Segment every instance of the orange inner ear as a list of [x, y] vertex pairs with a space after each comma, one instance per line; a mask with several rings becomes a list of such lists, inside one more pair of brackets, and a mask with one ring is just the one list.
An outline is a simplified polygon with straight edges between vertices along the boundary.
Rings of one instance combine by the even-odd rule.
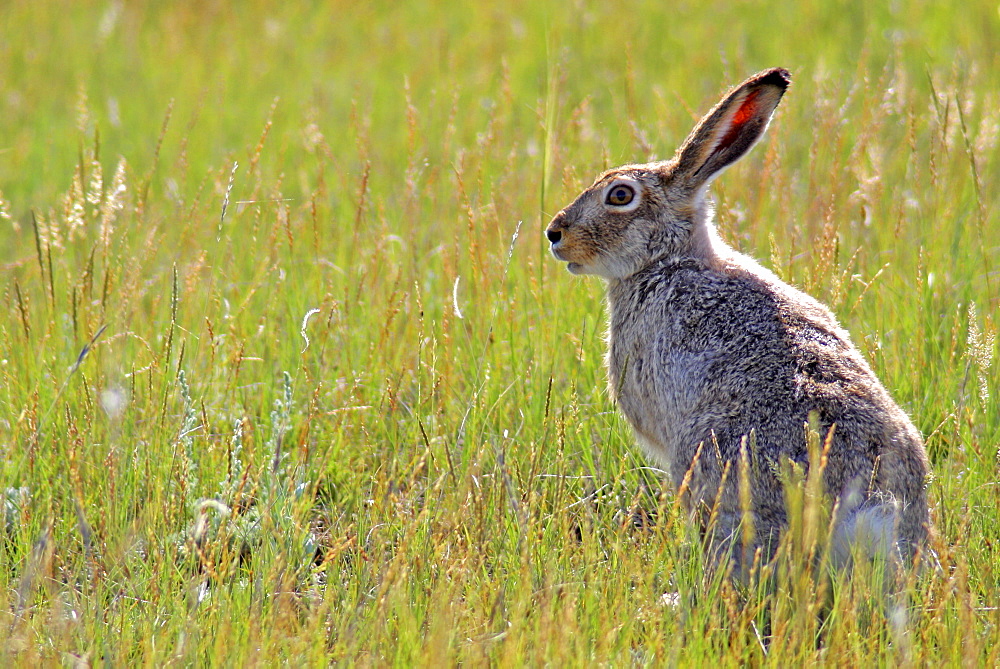
[[758, 104], [757, 106], [756, 99], [760, 91], [756, 90], [747, 95], [745, 99], [732, 117], [729, 129], [727, 133], [719, 143], [717, 149], [726, 147], [733, 143], [742, 131], [743, 125], [756, 115]]

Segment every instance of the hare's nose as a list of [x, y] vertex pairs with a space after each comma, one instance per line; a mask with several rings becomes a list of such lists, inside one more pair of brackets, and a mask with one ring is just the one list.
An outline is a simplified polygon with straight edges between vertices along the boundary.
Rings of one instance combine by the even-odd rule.
[[557, 243], [561, 240], [562, 234], [561, 230], [549, 228], [546, 232], [546, 235], [549, 241], [553, 244]]

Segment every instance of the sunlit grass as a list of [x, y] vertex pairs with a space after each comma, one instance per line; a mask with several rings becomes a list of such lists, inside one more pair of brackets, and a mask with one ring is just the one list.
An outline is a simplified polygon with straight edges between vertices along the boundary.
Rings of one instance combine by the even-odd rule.
[[[7, 31], [0, 49], [0, 266], [3, 270], [0, 364], [0, 651], [4, 664], [123, 663], [608, 664], [996, 664], [1000, 526], [998, 325], [1000, 234], [996, 216], [1000, 14], [987, 2], [946, 13], [933, 2], [857, 9], [810, 3], [586, 6], [383, 4], [15, 3], [0, 8]], [[673, 494], [640, 454], [605, 391], [602, 285], [567, 275], [547, 254], [540, 230], [548, 218], [607, 166], [668, 154], [720, 91], [760, 68], [790, 67], [795, 81], [762, 145], [713, 186], [722, 236], [833, 307], [894, 396], [925, 434], [935, 473], [930, 488], [941, 567], [909, 576], [904, 626], [886, 618], [870, 578], [828, 579], [801, 559], [814, 545], [793, 532], [770, 586], [746, 593], [707, 569]]]

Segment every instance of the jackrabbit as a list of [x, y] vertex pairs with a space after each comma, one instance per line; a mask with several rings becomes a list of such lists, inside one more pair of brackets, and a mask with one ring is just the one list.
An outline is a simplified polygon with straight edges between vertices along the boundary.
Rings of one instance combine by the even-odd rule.
[[[575, 274], [597, 274], [609, 282], [609, 389], [646, 451], [664, 465], [675, 486], [686, 493], [686, 506], [705, 531], [714, 556], [729, 555], [737, 574], [745, 573], [754, 554], [735, 549], [749, 536], [765, 561], [771, 557], [787, 520], [781, 470], [791, 461], [809, 469], [805, 424], [818, 420], [820, 438], [826, 449], [822, 482], [834, 505], [832, 561], [847, 564], [853, 551], [911, 563], [926, 541], [929, 523], [925, 483], [929, 463], [918, 431], [891, 398], [830, 311], [818, 301], [783, 282], [751, 258], [730, 248], [715, 232], [707, 187], [722, 171], [746, 154], [762, 136], [791, 79], [788, 71], [776, 68], [760, 72], [733, 89], [701, 120], [671, 160], [616, 168], [607, 172], [553, 218], [546, 231], [553, 255]], [[741, 525], [747, 513], [754, 526], [750, 536]]]

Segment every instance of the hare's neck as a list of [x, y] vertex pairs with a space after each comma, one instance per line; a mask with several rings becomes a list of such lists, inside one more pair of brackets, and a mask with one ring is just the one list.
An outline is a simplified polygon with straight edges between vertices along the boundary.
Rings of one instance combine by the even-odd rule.
[[697, 204], [689, 241], [688, 253], [691, 257], [701, 261], [712, 267], [720, 267], [727, 258], [731, 257], [734, 251], [719, 237], [714, 222], [714, 204], [710, 198], [703, 196]]
[[719, 236], [712, 221], [708, 220], [694, 228], [691, 235], [689, 255], [693, 258], [699, 260], [711, 267], [716, 267], [722, 264], [723, 259], [730, 257], [734, 251]]
[[[719, 237], [710, 219], [705, 219], [695, 221], [690, 231], [683, 240], [676, 240], [670, 244], [663, 245], [658, 252], [654, 252], [646, 264], [631, 275], [634, 276], [654, 267], [693, 262], [710, 269], [721, 270], [737, 252]], [[626, 276], [622, 281], [628, 280]]]
[[714, 269], [722, 268], [735, 252], [719, 237], [713, 221], [714, 207], [711, 199], [700, 193], [694, 196], [692, 204], [675, 212], [682, 222], [667, 223], [655, 233], [650, 245], [651, 254], [643, 269], [664, 263], [692, 260]]

